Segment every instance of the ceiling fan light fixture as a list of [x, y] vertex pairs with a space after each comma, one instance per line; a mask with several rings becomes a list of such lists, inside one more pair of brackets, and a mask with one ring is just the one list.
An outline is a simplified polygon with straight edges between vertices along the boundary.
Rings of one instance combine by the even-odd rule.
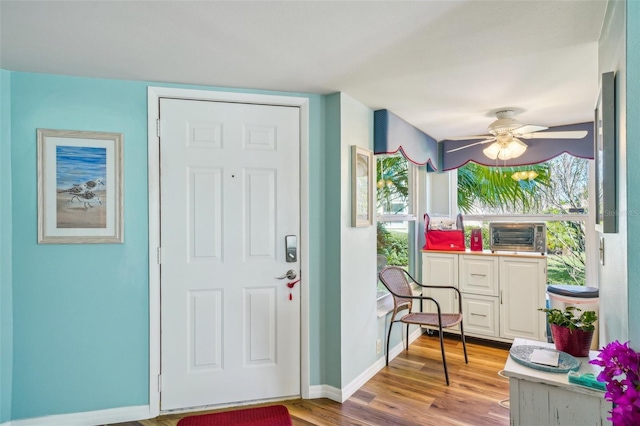
[[487, 148], [483, 149], [483, 153], [489, 158], [493, 160], [497, 159], [500, 152], [502, 148], [500, 144], [496, 142], [495, 142], [490, 145]]
[[501, 160], [505, 161], [514, 158], [514, 155], [512, 151], [508, 147], [506, 148], [501, 149], [498, 155], [498, 159]]
[[505, 143], [495, 142], [483, 150], [483, 152], [488, 158], [493, 159], [507, 160], [521, 156], [527, 150], [527, 145], [518, 139], [511, 137], [509, 142]]
[[544, 138], [557, 139], [580, 139], [585, 137], [589, 133], [585, 130], [575, 131], [557, 131], [541, 132], [549, 127], [527, 124], [523, 124], [514, 118], [514, 109], [504, 109], [496, 112], [497, 120], [490, 124], [488, 128], [490, 135], [458, 137], [449, 140], [467, 141], [479, 138], [480, 142], [469, 143], [446, 151], [446, 153], [452, 153], [464, 149], [493, 142], [492, 144], [483, 149], [484, 155], [493, 160], [507, 160], [521, 156], [527, 149], [527, 145], [517, 138], [530, 139], [540, 139]]
[[516, 158], [522, 155], [526, 151], [527, 147], [527, 145], [523, 143], [523, 142], [516, 138], [512, 138], [511, 141], [507, 146], [507, 150], [511, 151], [510, 152], [511, 157], [509, 158]]

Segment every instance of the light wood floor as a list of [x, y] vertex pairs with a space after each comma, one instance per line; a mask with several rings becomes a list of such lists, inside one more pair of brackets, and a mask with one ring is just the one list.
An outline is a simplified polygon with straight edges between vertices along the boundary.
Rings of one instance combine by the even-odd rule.
[[[438, 337], [424, 334], [411, 345], [409, 350], [401, 353], [342, 404], [326, 399], [294, 400], [277, 403], [287, 406], [294, 426], [311, 425], [387, 425], [391, 426], [420, 425], [496, 426], [509, 424], [509, 410], [498, 403], [508, 398], [508, 380], [498, 375], [508, 356], [507, 346], [489, 345], [480, 341], [467, 341], [469, 364], [464, 363], [462, 347], [459, 337], [445, 337], [445, 347], [451, 385], [446, 387], [442, 365]], [[155, 419], [118, 424], [117, 426], [175, 426], [180, 418], [185, 418], [188, 414], [162, 416]]]

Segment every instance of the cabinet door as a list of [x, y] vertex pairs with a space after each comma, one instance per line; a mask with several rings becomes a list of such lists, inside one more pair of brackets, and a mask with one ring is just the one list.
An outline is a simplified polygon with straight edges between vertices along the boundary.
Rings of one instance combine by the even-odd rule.
[[462, 255], [460, 259], [459, 288], [462, 293], [466, 293], [478, 295], [498, 296], [499, 287], [498, 284], [498, 258], [494, 256], [484, 256]]
[[[457, 287], [458, 279], [458, 254], [423, 253], [423, 270], [422, 276], [425, 285], [445, 285]], [[423, 295], [432, 297], [437, 300], [443, 313], [449, 312], [457, 312], [458, 308], [458, 302], [457, 293], [449, 289], [423, 289]], [[437, 312], [435, 305], [431, 302], [426, 300], [423, 303], [423, 312]]]
[[463, 321], [465, 334], [475, 335], [490, 336], [494, 337], [498, 336], [498, 320], [499, 310], [497, 297], [472, 295], [468, 294], [463, 294]]
[[523, 337], [538, 340], [544, 340], [545, 330], [545, 315], [537, 309], [545, 307], [546, 281], [546, 258], [533, 258], [501, 257], [499, 268], [500, 298], [500, 337], [507, 338]]
[[601, 396], [596, 396], [576, 390], [566, 389], [542, 383], [538, 383], [527, 380], [517, 379], [512, 377], [509, 381], [510, 405], [510, 425], [540, 425], [563, 426], [590, 425], [599, 426], [612, 424], [607, 420], [609, 410], [611, 410], [611, 403], [606, 402]]

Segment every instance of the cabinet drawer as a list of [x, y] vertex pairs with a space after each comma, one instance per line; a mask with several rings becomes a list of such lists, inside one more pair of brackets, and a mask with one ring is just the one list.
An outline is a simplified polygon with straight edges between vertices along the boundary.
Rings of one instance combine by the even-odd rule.
[[498, 279], [498, 259], [494, 257], [463, 255], [460, 260], [459, 287], [461, 292], [479, 295], [498, 296], [499, 292]]
[[499, 309], [497, 297], [468, 295], [463, 294], [462, 298], [463, 302], [463, 324], [465, 333], [489, 336], [498, 336], [498, 321]]

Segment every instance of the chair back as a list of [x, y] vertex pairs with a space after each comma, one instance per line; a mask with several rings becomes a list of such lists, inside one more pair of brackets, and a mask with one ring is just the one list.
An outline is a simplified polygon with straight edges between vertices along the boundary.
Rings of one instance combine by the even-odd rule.
[[395, 266], [386, 266], [379, 274], [379, 279], [391, 293], [394, 300], [394, 310], [392, 318], [395, 317], [396, 313], [405, 309], [411, 311], [412, 305], [412, 289], [406, 277], [406, 273], [402, 268]]

